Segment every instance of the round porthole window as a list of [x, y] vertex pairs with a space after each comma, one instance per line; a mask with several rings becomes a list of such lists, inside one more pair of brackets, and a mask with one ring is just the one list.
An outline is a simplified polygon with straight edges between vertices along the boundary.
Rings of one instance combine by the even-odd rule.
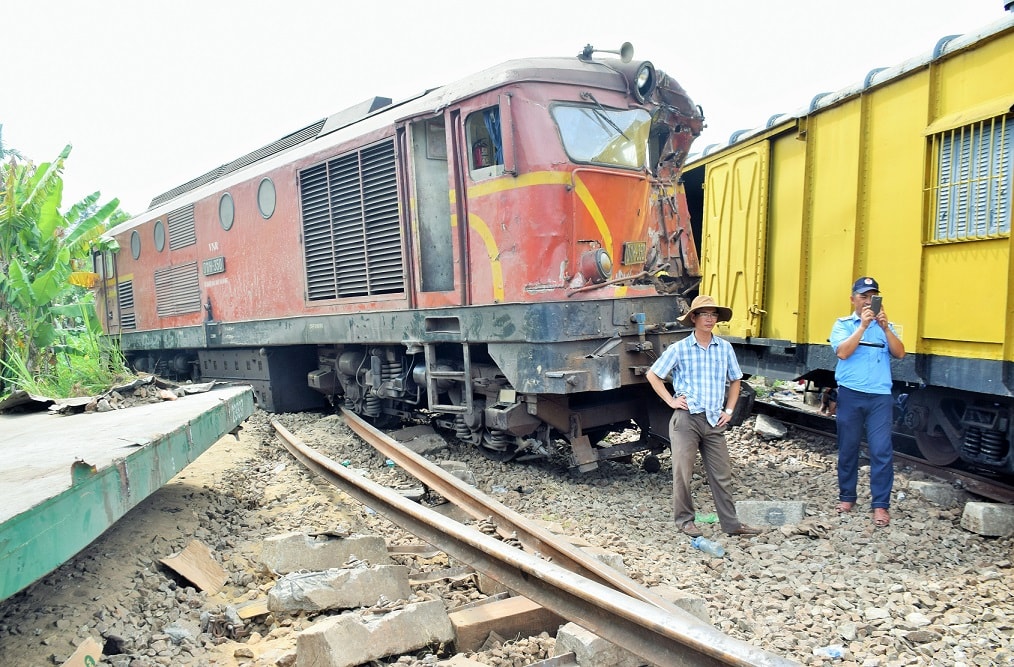
[[276, 192], [273, 183], [269, 178], [265, 178], [260, 183], [257, 195], [259, 211], [265, 219], [269, 219], [274, 213], [276, 204]]
[[160, 252], [164, 250], [166, 238], [165, 228], [164, 224], [161, 220], [157, 220], [154, 226], [154, 240], [156, 249]]
[[137, 260], [139, 257], [141, 249], [141, 241], [139, 233], [135, 230], [134, 230], [131, 235], [130, 241], [131, 253], [134, 260]]
[[233, 199], [229, 193], [224, 193], [221, 198], [219, 205], [219, 213], [220, 223], [223, 229], [229, 231], [233, 225], [235, 217], [235, 207]]

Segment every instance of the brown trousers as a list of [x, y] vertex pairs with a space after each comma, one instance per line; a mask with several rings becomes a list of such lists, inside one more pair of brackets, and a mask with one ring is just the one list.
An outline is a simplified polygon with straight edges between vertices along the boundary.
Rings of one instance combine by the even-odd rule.
[[722, 529], [726, 533], [737, 530], [741, 526], [731, 494], [731, 466], [725, 434], [725, 427], [713, 427], [708, 421], [704, 412], [692, 414], [685, 410], [675, 410], [670, 422], [669, 432], [671, 445], [673, 478], [673, 507], [676, 526], [681, 527], [695, 519], [695, 511], [690, 487], [697, 454], [699, 449]]

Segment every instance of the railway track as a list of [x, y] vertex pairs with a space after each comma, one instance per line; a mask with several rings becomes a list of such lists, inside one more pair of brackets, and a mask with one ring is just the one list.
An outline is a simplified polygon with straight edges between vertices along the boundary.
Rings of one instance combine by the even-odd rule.
[[[896, 460], [927, 474], [956, 485], [976, 495], [998, 502], [1014, 505], [1014, 487], [1012, 483], [962, 465], [946, 467], [934, 465], [921, 456], [913, 438], [901, 433], [893, 433]], [[835, 420], [811, 411], [783, 403], [762, 400], [757, 398], [754, 408], [756, 412], [772, 416], [803, 430], [835, 438]]]
[[476, 519], [492, 521], [501, 537], [516, 539], [524, 548], [520, 550], [468, 526], [449, 519], [349, 470], [300, 442], [276, 420], [271, 422], [288, 451], [308, 469], [418, 537], [548, 609], [656, 665], [700, 665], [785, 666], [798, 663], [729, 637], [559, 538], [404, 447], [353, 414], [345, 412], [345, 420], [356, 433], [407, 472]]

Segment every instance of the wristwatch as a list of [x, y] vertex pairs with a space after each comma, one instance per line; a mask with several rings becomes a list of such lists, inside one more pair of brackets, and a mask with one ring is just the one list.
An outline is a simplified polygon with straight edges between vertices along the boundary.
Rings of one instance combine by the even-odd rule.
[[733, 413], [733, 409], [729, 408], [725, 408], [724, 411], [726, 414], [731, 416]]

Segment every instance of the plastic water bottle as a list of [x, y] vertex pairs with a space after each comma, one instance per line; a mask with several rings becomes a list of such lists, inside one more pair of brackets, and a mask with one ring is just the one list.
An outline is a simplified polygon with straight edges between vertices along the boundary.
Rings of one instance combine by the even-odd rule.
[[716, 557], [723, 557], [725, 553], [724, 548], [719, 544], [700, 536], [692, 538], [691, 542], [691, 546], [703, 552]]

